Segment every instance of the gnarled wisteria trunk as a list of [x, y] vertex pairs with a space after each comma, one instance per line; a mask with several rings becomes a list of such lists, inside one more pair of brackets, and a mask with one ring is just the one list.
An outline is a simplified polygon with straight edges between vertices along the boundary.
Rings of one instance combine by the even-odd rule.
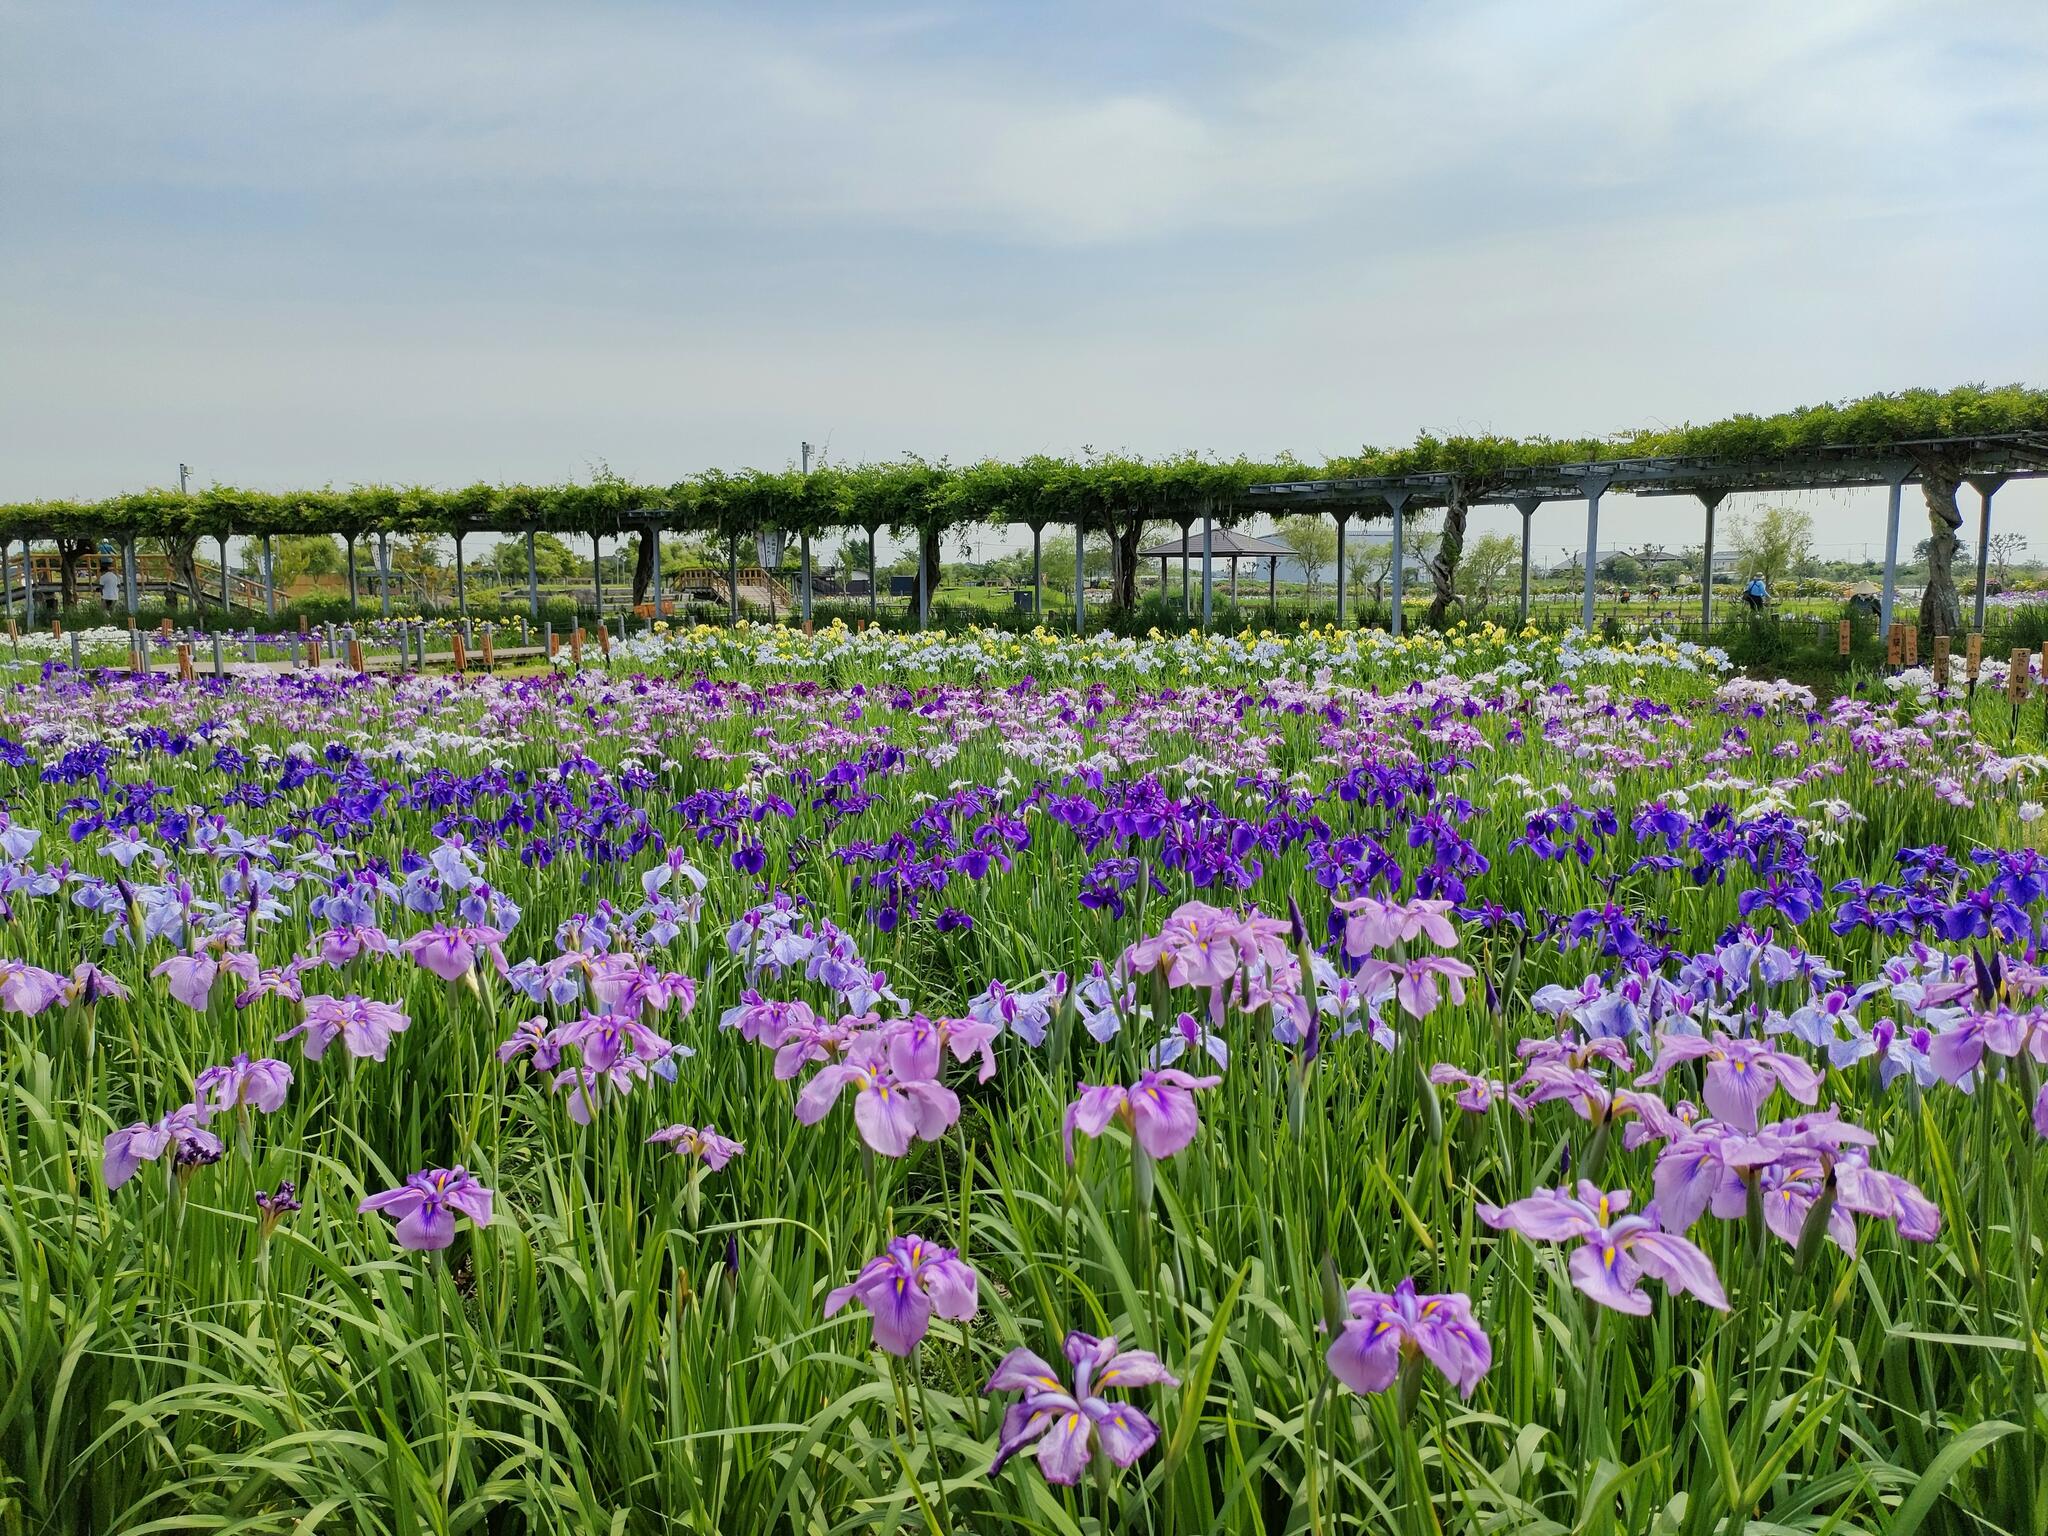
[[658, 530], [650, 528], [640, 531], [632, 580], [632, 605], [636, 607], [648, 601], [648, 594], [653, 580], [656, 544], [659, 535]]
[[1457, 601], [1455, 578], [1464, 547], [1468, 518], [1468, 498], [1463, 482], [1454, 477], [1451, 481], [1439, 541], [1428, 563], [1433, 587], [1433, 594], [1426, 621], [1432, 627], [1441, 627], [1452, 605]]
[[1137, 573], [1145, 521], [1143, 517], [1134, 517], [1117, 527], [1113, 535], [1116, 573], [1114, 602], [1118, 610], [1128, 613], [1135, 609], [1137, 602]]
[[1930, 534], [1928, 559], [1929, 577], [1921, 604], [1918, 624], [1932, 637], [1956, 635], [1961, 629], [1961, 611], [1952, 571], [1962, 519], [1956, 496], [1962, 468], [1950, 459], [1934, 459], [1921, 464], [1922, 489], [1928, 511]]

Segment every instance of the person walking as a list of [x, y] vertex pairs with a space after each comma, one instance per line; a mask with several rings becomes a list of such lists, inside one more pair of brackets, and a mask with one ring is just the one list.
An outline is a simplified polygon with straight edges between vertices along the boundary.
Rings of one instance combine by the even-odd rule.
[[1761, 613], [1765, 607], [1769, 596], [1766, 584], [1762, 577], [1759, 575], [1752, 578], [1744, 592], [1742, 600], [1752, 613]]
[[114, 614], [121, 600], [121, 576], [112, 564], [104, 564], [99, 579], [100, 594], [104, 609], [109, 616]]

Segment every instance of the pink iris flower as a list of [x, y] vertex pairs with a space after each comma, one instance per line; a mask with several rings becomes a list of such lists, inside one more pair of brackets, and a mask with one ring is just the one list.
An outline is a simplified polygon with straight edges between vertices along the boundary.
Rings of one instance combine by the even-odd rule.
[[1123, 1121], [1140, 1147], [1155, 1160], [1173, 1156], [1190, 1144], [1200, 1126], [1193, 1092], [1218, 1085], [1222, 1080], [1220, 1076], [1197, 1077], [1176, 1068], [1145, 1071], [1131, 1087], [1082, 1085], [1081, 1095], [1068, 1107], [1064, 1121], [1064, 1137], [1067, 1161], [1072, 1163], [1074, 1132], [1098, 1138], [1115, 1119]]
[[1543, 1191], [1502, 1208], [1480, 1204], [1478, 1214], [1491, 1228], [1516, 1231], [1534, 1242], [1563, 1242], [1579, 1238], [1583, 1244], [1570, 1256], [1569, 1267], [1573, 1285], [1598, 1303], [1632, 1315], [1648, 1315], [1652, 1299], [1639, 1288], [1643, 1275], [1659, 1279], [1672, 1291], [1690, 1292], [1715, 1309], [1727, 1311], [1728, 1302], [1711, 1262], [1703, 1252], [1679, 1234], [1662, 1230], [1649, 1215], [1624, 1215], [1632, 1197], [1627, 1189], [1605, 1192], [1582, 1179], [1575, 1197], [1565, 1189]]
[[823, 1315], [832, 1317], [850, 1301], [857, 1301], [870, 1312], [875, 1345], [896, 1357], [910, 1357], [926, 1333], [933, 1315], [956, 1321], [970, 1320], [978, 1311], [978, 1280], [974, 1270], [961, 1261], [956, 1250], [933, 1244], [914, 1234], [892, 1239], [882, 1254], [870, 1260], [850, 1284], [834, 1289], [827, 1297]]

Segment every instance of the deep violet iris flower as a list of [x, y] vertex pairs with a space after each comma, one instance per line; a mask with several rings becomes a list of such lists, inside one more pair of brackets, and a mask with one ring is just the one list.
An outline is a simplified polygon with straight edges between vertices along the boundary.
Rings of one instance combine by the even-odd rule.
[[965, 1322], [978, 1312], [977, 1275], [953, 1249], [929, 1243], [916, 1233], [892, 1239], [882, 1253], [869, 1261], [850, 1284], [832, 1290], [825, 1301], [824, 1315], [831, 1318], [850, 1301], [857, 1301], [870, 1312], [875, 1346], [899, 1357], [909, 1357], [927, 1332], [932, 1315]]
[[1150, 1351], [1119, 1349], [1115, 1337], [1099, 1339], [1078, 1331], [1068, 1334], [1064, 1352], [1074, 1371], [1073, 1388], [1068, 1392], [1054, 1367], [1027, 1349], [1013, 1350], [997, 1367], [984, 1392], [1018, 1391], [1024, 1395], [1006, 1411], [990, 1475], [997, 1474], [1012, 1457], [1034, 1444], [1041, 1471], [1050, 1483], [1069, 1485], [1077, 1483], [1097, 1444], [1116, 1466], [1129, 1467], [1156, 1442], [1159, 1427], [1145, 1414], [1127, 1402], [1106, 1399], [1103, 1392], [1155, 1385], [1180, 1385]]
[[398, 1219], [394, 1235], [401, 1246], [418, 1251], [442, 1250], [453, 1244], [457, 1216], [466, 1216], [480, 1228], [491, 1224], [493, 1193], [459, 1166], [453, 1169], [429, 1169], [412, 1174], [400, 1187], [365, 1198], [358, 1207], [360, 1213], [382, 1212]]
[[1346, 1297], [1350, 1316], [1325, 1356], [1335, 1378], [1357, 1393], [1386, 1391], [1397, 1379], [1404, 1364], [1417, 1356], [1430, 1362], [1457, 1388], [1461, 1397], [1469, 1398], [1491, 1365], [1491, 1342], [1473, 1318], [1469, 1296], [1456, 1293], [1420, 1297], [1411, 1278], [1403, 1278], [1389, 1294], [1353, 1288]]

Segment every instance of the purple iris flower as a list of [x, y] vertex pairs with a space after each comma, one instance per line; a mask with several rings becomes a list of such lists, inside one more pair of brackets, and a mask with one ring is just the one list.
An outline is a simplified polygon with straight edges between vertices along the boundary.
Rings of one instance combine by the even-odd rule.
[[1396, 1381], [1405, 1362], [1418, 1356], [1431, 1362], [1457, 1389], [1461, 1397], [1469, 1398], [1492, 1363], [1490, 1342], [1473, 1317], [1470, 1300], [1465, 1294], [1419, 1296], [1412, 1278], [1403, 1278], [1390, 1294], [1353, 1288], [1346, 1296], [1350, 1315], [1325, 1355], [1334, 1377], [1352, 1390], [1363, 1394], [1384, 1391]]
[[116, 978], [90, 962], [80, 962], [64, 983], [63, 998], [66, 1004], [92, 1008], [105, 999], [130, 1000], [130, 990]]
[[875, 1345], [896, 1357], [909, 1357], [927, 1332], [932, 1315], [964, 1322], [978, 1313], [977, 1275], [952, 1249], [929, 1243], [916, 1234], [891, 1239], [883, 1253], [869, 1261], [850, 1284], [832, 1290], [825, 1301], [824, 1316], [833, 1317], [849, 1300], [856, 1300], [870, 1312]]
[[397, 1188], [367, 1197], [358, 1207], [360, 1213], [382, 1212], [398, 1219], [394, 1235], [402, 1247], [418, 1251], [442, 1250], [453, 1244], [457, 1216], [466, 1216], [479, 1227], [488, 1226], [492, 1219], [493, 1194], [460, 1166], [453, 1169], [435, 1169], [418, 1171]]
[[296, 1187], [292, 1181], [281, 1181], [274, 1192], [257, 1191], [254, 1198], [259, 1214], [259, 1231], [265, 1237], [269, 1236], [286, 1215], [301, 1210], [303, 1205], [296, 1197]]
[[1065, 1353], [1075, 1372], [1072, 1392], [1065, 1389], [1055, 1368], [1029, 1350], [1015, 1349], [997, 1366], [985, 1392], [1020, 1391], [1024, 1396], [1006, 1410], [991, 1475], [1034, 1442], [1040, 1469], [1049, 1482], [1065, 1485], [1077, 1483], [1097, 1444], [1116, 1466], [1129, 1467], [1157, 1441], [1158, 1425], [1132, 1404], [1103, 1397], [1105, 1390], [1180, 1385], [1151, 1351], [1119, 1350], [1115, 1337], [1100, 1339], [1077, 1331], [1067, 1335]]
[[509, 1062], [523, 1055], [529, 1056], [532, 1067], [537, 1071], [551, 1072], [559, 1066], [564, 1042], [560, 1034], [544, 1016], [535, 1016], [522, 1021], [498, 1048], [496, 1053], [499, 1061]]
[[1929, 1062], [1938, 1077], [1951, 1084], [1958, 1083], [1978, 1069], [1987, 1053], [2012, 1059], [2025, 1051], [2044, 1064], [2048, 1064], [2048, 1014], [2038, 1009], [2020, 1012], [2000, 1003], [1987, 1009], [1973, 1009], [1951, 1026], [1933, 1037], [1928, 1049]]
[[64, 997], [66, 979], [45, 969], [19, 961], [9, 960], [0, 963], [0, 1010], [26, 1016], [40, 1014]]
[[351, 995], [341, 997], [319, 994], [304, 999], [302, 1022], [277, 1037], [280, 1042], [303, 1036], [302, 1049], [307, 1060], [319, 1060], [338, 1037], [352, 1057], [384, 1061], [392, 1035], [408, 1030], [411, 1019], [395, 1005]]
[[878, 1040], [857, 1045], [847, 1060], [823, 1067], [799, 1093], [795, 1106], [796, 1119], [807, 1125], [821, 1121], [846, 1087], [855, 1089], [854, 1120], [863, 1141], [876, 1151], [895, 1158], [906, 1154], [915, 1140], [937, 1140], [960, 1116], [959, 1097], [928, 1075], [919, 1075], [912, 1049], [906, 1046], [884, 1047]]
[[1191, 1051], [1199, 1051], [1207, 1054], [1219, 1070], [1227, 1068], [1229, 1060], [1228, 1046], [1221, 1037], [1187, 1012], [1177, 1014], [1175, 1025], [1154, 1045], [1148, 1057], [1148, 1063], [1155, 1068], [1169, 1066]]
[[210, 1114], [252, 1107], [264, 1113], [274, 1113], [282, 1107], [292, 1080], [292, 1070], [285, 1062], [269, 1058], [253, 1059], [246, 1053], [238, 1053], [229, 1064], [209, 1067], [199, 1073], [194, 1082], [194, 1102], [205, 1104]]
[[505, 935], [498, 929], [464, 923], [436, 925], [411, 936], [398, 946], [401, 952], [413, 959], [424, 969], [445, 981], [458, 981], [472, 974], [479, 953], [489, 954], [503, 966], [502, 945]]
[[1565, 1189], [1541, 1192], [1501, 1208], [1483, 1204], [1476, 1208], [1482, 1220], [1497, 1230], [1512, 1230], [1535, 1242], [1583, 1241], [1568, 1262], [1573, 1285], [1598, 1303], [1636, 1316], [1651, 1312], [1651, 1298], [1639, 1288], [1644, 1274], [1659, 1279], [1673, 1291], [1689, 1291], [1716, 1310], [1728, 1310], [1727, 1299], [1709, 1258], [1682, 1236], [1662, 1230], [1653, 1215], [1623, 1215], [1632, 1197], [1627, 1189], [1603, 1193], [1592, 1183], [1581, 1180], [1575, 1197]]
[[203, 1013], [213, 996], [213, 981], [220, 973], [220, 962], [202, 951], [198, 954], [173, 956], [151, 970], [149, 975], [162, 977], [172, 996], [187, 1007]]
[[1808, 1105], [1816, 1103], [1822, 1080], [1818, 1071], [1804, 1060], [1781, 1052], [1765, 1041], [1736, 1038], [1717, 1032], [1711, 1037], [1664, 1035], [1656, 1063], [1636, 1081], [1639, 1086], [1659, 1084], [1674, 1067], [1685, 1061], [1703, 1059], [1708, 1062], [1703, 1097], [1710, 1112], [1733, 1127], [1752, 1132], [1757, 1128], [1759, 1110], [1775, 1089], [1782, 1087], [1791, 1098]]
[[684, 1124], [676, 1124], [654, 1132], [645, 1139], [648, 1143], [668, 1146], [677, 1156], [697, 1160], [713, 1171], [720, 1171], [735, 1157], [745, 1152], [744, 1144], [721, 1135], [708, 1125], [700, 1129]]
[[205, 1127], [211, 1112], [198, 1103], [183, 1105], [155, 1123], [140, 1122], [112, 1132], [106, 1137], [102, 1166], [102, 1180], [109, 1191], [118, 1189], [132, 1177], [143, 1162], [156, 1160], [170, 1152], [174, 1167], [181, 1173], [218, 1160], [223, 1154], [223, 1143]]
[[1484, 1114], [1504, 1104], [1528, 1119], [1531, 1103], [1499, 1079], [1490, 1079], [1466, 1072], [1450, 1063], [1438, 1062], [1429, 1069], [1428, 1078], [1431, 1083], [1440, 1086], [1455, 1086], [1460, 1090], [1453, 1098], [1459, 1108], [1469, 1113]]
[[1335, 903], [1337, 911], [1345, 914], [1343, 945], [1346, 953], [1359, 959], [1392, 946], [1425, 938], [1442, 949], [1456, 948], [1459, 938], [1449, 919], [1454, 904], [1447, 900], [1416, 899], [1401, 904], [1369, 896]]
[[1130, 1129], [1137, 1144], [1154, 1160], [1173, 1156], [1190, 1144], [1200, 1126], [1193, 1092], [1220, 1084], [1221, 1076], [1197, 1077], [1176, 1068], [1145, 1071], [1131, 1087], [1081, 1085], [1081, 1096], [1068, 1106], [1064, 1120], [1064, 1137], [1067, 1161], [1073, 1162], [1073, 1139], [1076, 1131], [1099, 1138], [1113, 1120], [1120, 1120]]

